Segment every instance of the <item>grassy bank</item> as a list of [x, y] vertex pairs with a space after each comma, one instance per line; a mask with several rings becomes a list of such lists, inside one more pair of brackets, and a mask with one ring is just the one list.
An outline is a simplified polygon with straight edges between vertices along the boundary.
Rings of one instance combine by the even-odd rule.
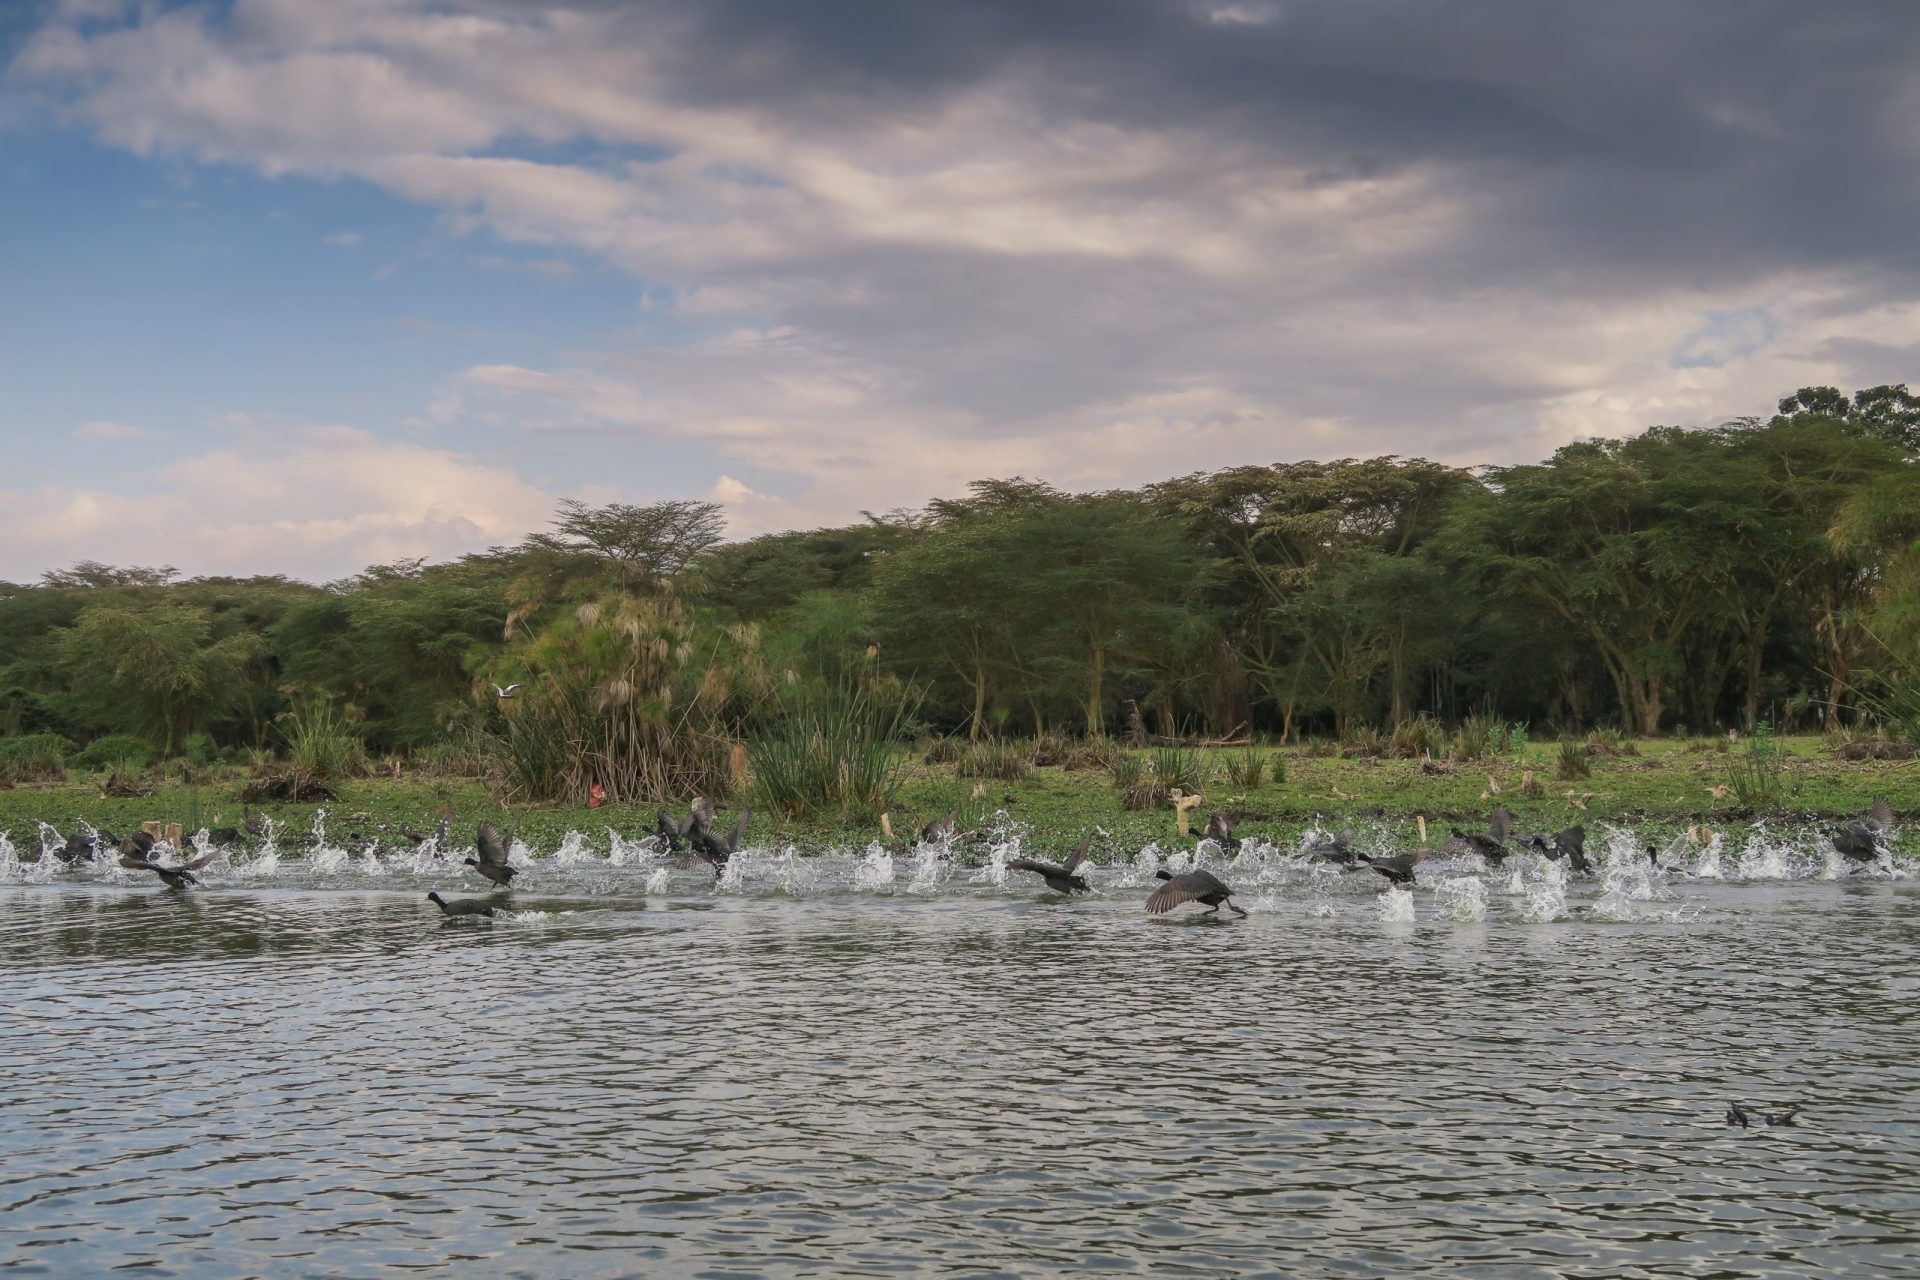
[[[1779, 739], [1757, 783], [1748, 744], [1648, 739], [1617, 744], [1618, 753], [1587, 756], [1590, 777], [1560, 778], [1562, 747], [1556, 743], [1532, 744], [1474, 763], [1340, 757], [1301, 748], [1259, 750], [1265, 774], [1259, 786], [1237, 785], [1232, 770], [1248, 760], [1243, 750], [1213, 749], [1185, 753], [1179, 763], [1192, 769], [1185, 790], [1201, 792], [1196, 828], [1215, 810], [1241, 814], [1244, 829], [1287, 842], [1308, 825], [1384, 824], [1414, 839], [1416, 814], [1438, 827], [1478, 821], [1497, 802], [1507, 804], [1523, 829], [1556, 828], [1574, 822], [1634, 822], [1665, 831], [1694, 824], [1735, 828], [1763, 815], [1788, 821], [1858, 814], [1883, 794], [1908, 823], [1920, 808], [1920, 763], [1841, 760], [1817, 737]], [[1003, 810], [1027, 827], [1036, 846], [1066, 846], [1090, 830], [1104, 831], [1112, 848], [1132, 849], [1178, 832], [1171, 802], [1128, 810], [1110, 768], [1030, 767], [1017, 779], [960, 777], [956, 763], [928, 763], [919, 753], [903, 757], [891, 817], [901, 838], [929, 819], [958, 808], [963, 830], [983, 825]], [[326, 805], [275, 804], [259, 808], [298, 834], [310, 829], [316, 809], [326, 808], [329, 837], [344, 840], [402, 826], [430, 830], [442, 805], [455, 812], [457, 839], [466, 843], [483, 817], [514, 828], [536, 849], [551, 849], [566, 831], [643, 833], [652, 827], [654, 806], [504, 808], [480, 780], [403, 774], [342, 783], [337, 801]], [[0, 791], [0, 825], [18, 846], [32, 842], [38, 820], [66, 829], [78, 818], [122, 833], [144, 821], [180, 822], [187, 828], [240, 823], [242, 772], [215, 768], [158, 783], [147, 798], [103, 798], [98, 776], [72, 776], [60, 784], [22, 784]], [[862, 845], [880, 835], [875, 815], [862, 814], [784, 823], [762, 812], [754, 815], [748, 839], [755, 844], [794, 844], [806, 850]], [[1756, 785], [1772, 795], [1758, 808], [1742, 803], [1742, 772], [1749, 797]], [[1903, 830], [1901, 846], [1920, 849], [1920, 839]]]

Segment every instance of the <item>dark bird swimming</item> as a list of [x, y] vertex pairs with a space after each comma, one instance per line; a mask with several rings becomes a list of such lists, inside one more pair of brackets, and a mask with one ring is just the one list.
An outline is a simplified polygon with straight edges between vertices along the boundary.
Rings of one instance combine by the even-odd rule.
[[1726, 1125], [1747, 1128], [1755, 1121], [1761, 1122], [1767, 1127], [1790, 1127], [1796, 1125], [1796, 1116], [1801, 1107], [1795, 1103], [1778, 1112], [1767, 1112], [1756, 1110], [1745, 1110], [1737, 1101], [1727, 1104]]
[[1089, 852], [1093, 836], [1089, 836], [1066, 858], [1064, 865], [1036, 859], [1012, 859], [1005, 864], [1008, 871], [1025, 871], [1041, 875], [1050, 890], [1063, 894], [1090, 891], [1090, 883], [1083, 877], [1074, 873], [1081, 867], [1090, 863]]
[[490, 822], [482, 822], [478, 828], [476, 842], [479, 858], [469, 857], [463, 860], [466, 865], [474, 866], [480, 874], [502, 887], [510, 888], [512, 879], [519, 870], [508, 864], [509, 844]]
[[494, 913], [491, 905], [483, 899], [465, 898], [446, 900], [437, 892], [430, 892], [426, 897], [437, 904], [445, 916], [451, 917], [470, 916], [483, 916], [491, 918]]
[[1166, 882], [1145, 901], [1148, 913], [1162, 914], [1185, 902], [1196, 901], [1208, 905], [1210, 909], [1202, 915], [1216, 914], [1221, 906], [1225, 905], [1243, 917], [1249, 914], [1230, 901], [1233, 890], [1209, 872], [1196, 869], [1177, 874], [1157, 869], [1155, 876]]

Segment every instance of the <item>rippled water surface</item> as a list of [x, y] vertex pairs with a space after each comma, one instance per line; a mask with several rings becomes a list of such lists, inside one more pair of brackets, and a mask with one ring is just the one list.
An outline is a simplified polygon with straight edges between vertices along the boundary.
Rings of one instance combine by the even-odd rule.
[[[579, 847], [533, 863], [495, 920], [443, 922], [421, 893], [485, 887], [430, 858], [345, 854], [209, 866], [203, 890], [165, 892], [145, 872], [0, 866], [0, 1266], [21, 1275], [366, 1276], [388, 1272], [501, 1276], [1262, 1275], [1916, 1275], [1920, 1247], [1920, 881], [1890, 864], [1841, 878], [1819, 853], [1756, 845], [1690, 854], [1683, 869], [1648, 871], [1623, 838], [1602, 876], [1573, 882], [1537, 859], [1427, 866], [1411, 895], [1271, 849], [1207, 863], [1238, 886], [1247, 919], [1150, 918], [1141, 911], [1154, 858], [1096, 872], [1094, 894], [1067, 902], [1016, 876], [922, 859], [751, 854], [720, 884], [642, 853]], [[1805, 1104], [1796, 1128], [1726, 1128], [1728, 1100]]]

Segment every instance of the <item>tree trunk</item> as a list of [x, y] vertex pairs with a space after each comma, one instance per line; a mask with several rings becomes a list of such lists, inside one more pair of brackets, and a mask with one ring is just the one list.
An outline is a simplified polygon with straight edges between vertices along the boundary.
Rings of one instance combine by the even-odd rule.
[[1094, 646], [1091, 657], [1091, 673], [1086, 708], [1086, 731], [1089, 737], [1101, 735], [1103, 729], [1102, 684], [1104, 672], [1105, 656], [1103, 647]]
[[1743, 714], [1745, 731], [1751, 734], [1757, 730], [1761, 692], [1761, 665], [1767, 627], [1763, 624], [1755, 627], [1750, 631], [1747, 641], [1745, 667], [1746, 671], [1744, 709]]
[[974, 742], [978, 740], [983, 722], [986, 691], [986, 681], [983, 668], [976, 663], [973, 683], [974, 689], [974, 700], [969, 730], [969, 741]]

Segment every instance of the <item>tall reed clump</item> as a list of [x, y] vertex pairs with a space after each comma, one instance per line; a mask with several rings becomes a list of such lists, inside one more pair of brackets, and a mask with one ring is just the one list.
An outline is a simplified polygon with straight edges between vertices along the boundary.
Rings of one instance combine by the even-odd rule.
[[1590, 777], [1592, 772], [1591, 756], [1585, 743], [1577, 741], [1562, 741], [1559, 745], [1557, 764], [1557, 775], [1564, 780], [1578, 780]]
[[910, 699], [899, 690], [852, 682], [838, 686], [817, 687], [793, 698], [780, 717], [750, 740], [747, 749], [759, 803], [787, 818], [802, 818], [822, 812], [874, 813], [889, 808], [901, 761], [895, 745], [912, 708]]
[[274, 800], [292, 802], [334, 799], [337, 783], [364, 770], [366, 755], [353, 714], [332, 699], [321, 696], [307, 696], [277, 717], [282, 758], [255, 767], [253, 779], [242, 793], [243, 799], [253, 802]]
[[1248, 749], [1227, 757], [1223, 764], [1225, 775], [1232, 786], [1244, 791], [1255, 790], [1264, 784], [1269, 761], [1252, 748]]
[[1758, 811], [1776, 807], [1783, 797], [1786, 766], [1783, 754], [1768, 723], [1762, 722], [1748, 740], [1748, 748], [1745, 756], [1735, 762], [1729, 782], [1740, 805], [1749, 810]]
[[1508, 723], [1494, 716], [1475, 713], [1466, 717], [1454, 737], [1451, 753], [1457, 761], [1474, 761], [1517, 751], [1527, 743], [1524, 726]]
[[1198, 792], [1203, 784], [1203, 764], [1199, 750], [1177, 746], [1163, 746], [1155, 750], [1152, 762], [1153, 773], [1162, 787], [1171, 790], [1177, 788], [1185, 792]]
[[769, 684], [753, 628], [704, 625], [683, 607], [667, 582], [650, 596], [614, 595], [578, 606], [508, 653], [505, 676], [522, 686], [514, 698], [500, 702], [505, 724], [495, 739], [504, 792], [517, 800], [583, 803], [598, 784], [606, 801], [729, 797], [734, 784], [731, 756], [748, 712], [764, 698]]
[[1156, 807], [1166, 799], [1166, 789], [1146, 757], [1130, 752], [1120, 752], [1114, 758], [1109, 769], [1115, 787], [1121, 794], [1123, 808], [1132, 811], [1148, 810]]

